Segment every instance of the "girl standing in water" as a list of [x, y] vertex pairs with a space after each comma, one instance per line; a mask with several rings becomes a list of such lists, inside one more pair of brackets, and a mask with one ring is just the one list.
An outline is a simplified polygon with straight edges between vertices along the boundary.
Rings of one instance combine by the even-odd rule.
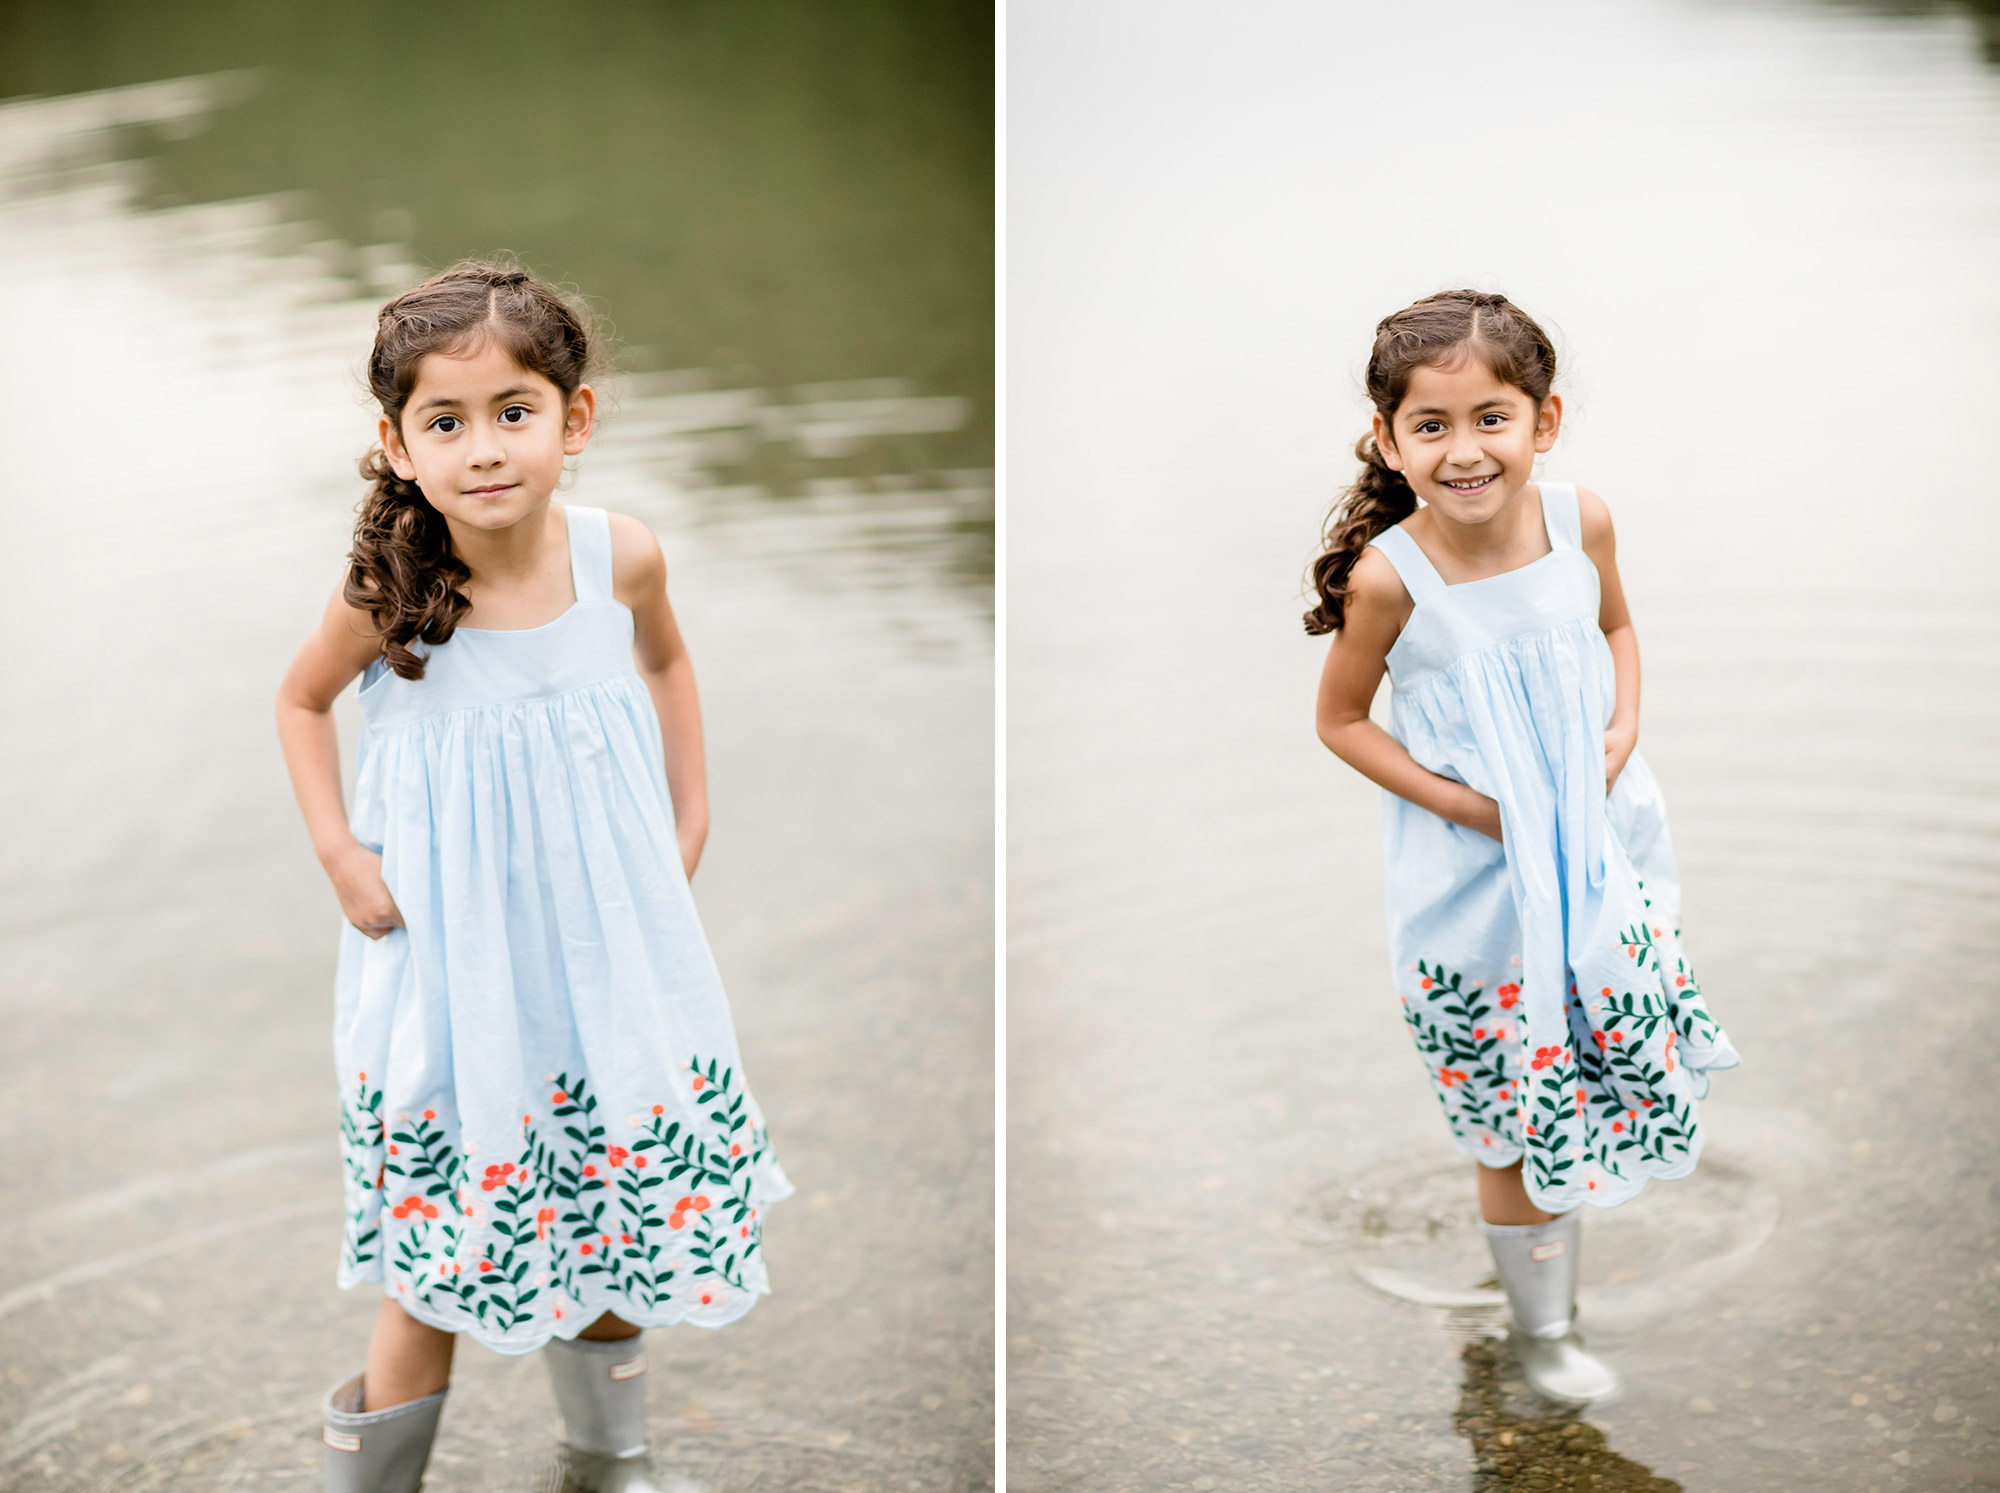
[[[568, 1484], [631, 1493], [655, 1488], [645, 1457], [642, 1328], [682, 1322], [717, 1328], [743, 1315], [767, 1289], [760, 1242], [764, 1211], [791, 1192], [743, 1080], [728, 1008], [688, 890], [708, 830], [702, 735], [692, 668], [667, 597], [659, 544], [636, 520], [550, 502], [565, 463], [589, 442], [595, 413], [586, 327], [562, 299], [518, 269], [468, 263], [437, 276], [384, 306], [367, 369], [382, 415], [346, 579], [287, 671], [277, 702], [280, 735], [299, 805], [349, 924], [339, 953], [335, 1028], [347, 1210], [339, 1284], [383, 1283], [365, 1371], [332, 1390], [325, 1405], [328, 1486], [343, 1493], [410, 1493], [423, 1475], [460, 1332], [508, 1355], [543, 1349], [563, 1416]], [[353, 810], [343, 809], [332, 703], [358, 674], [363, 718]]]
[[[1532, 1387], [1549, 1399], [1580, 1406], [1616, 1395], [1617, 1375], [1582, 1349], [1574, 1328], [1580, 1203], [1610, 1207], [1636, 1196], [1651, 1179], [1689, 1175], [1703, 1144], [1694, 1102], [1738, 1057], [1706, 1008], [1680, 946], [1678, 883], [1659, 788], [1637, 751], [1640, 658], [1618, 575], [1611, 515], [1590, 491], [1531, 479], [1535, 456], [1554, 446], [1562, 415], [1552, 343], [1534, 321], [1500, 295], [1458, 290], [1428, 297], [1380, 322], [1366, 375], [1374, 425], [1356, 448], [1364, 469], [1329, 517], [1306, 631], [1333, 635], [1318, 694], [1318, 735], [1333, 752], [1384, 789], [1391, 962], [1407, 1021], [1459, 1148], [1476, 1161], [1481, 1219], [1512, 1314], [1512, 1338]], [[1385, 668], [1393, 683], [1392, 727], [1384, 731], [1368, 714]]]

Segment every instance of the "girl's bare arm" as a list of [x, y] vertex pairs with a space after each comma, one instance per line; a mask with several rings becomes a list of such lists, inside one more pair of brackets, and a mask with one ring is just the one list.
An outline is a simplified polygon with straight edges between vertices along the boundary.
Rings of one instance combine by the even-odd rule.
[[1600, 582], [1600, 628], [1606, 638], [1614, 664], [1616, 687], [1614, 710], [1605, 737], [1607, 793], [1636, 747], [1639, 726], [1640, 664], [1638, 645], [1617, 570], [1615, 535], [1609, 509], [1595, 492], [1578, 488], [1583, 548], [1598, 570]]
[[333, 885], [347, 920], [373, 939], [404, 923], [380, 872], [380, 856], [358, 843], [349, 831], [341, 793], [338, 739], [332, 715], [332, 702], [378, 652], [368, 615], [348, 606], [336, 589], [318, 625], [295, 656], [280, 685], [276, 702], [278, 734], [293, 786], [315, 850]]
[[1364, 550], [1351, 571], [1343, 626], [1333, 636], [1320, 682], [1317, 710], [1318, 735], [1324, 744], [1345, 762], [1385, 790], [1458, 824], [1500, 840], [1501, 824], [1497, 802], [1475, 790], [1421, 767], [1398, 741], [1369, 718], [1369, 710], [1386, 668], [1386, 656], [1414, 608], [1391, 563], [1376, 550]]
[[678, 846], [686, 874], [693, 877], [710, 828], [701, 715], [692, 662], [667, 596], [665, 560], [654, 535], [635, 518], [611, 514], [615, 595], [633, 612], [635, 662], [658, 712], [665, 753], [665, 770], [676, 823]]

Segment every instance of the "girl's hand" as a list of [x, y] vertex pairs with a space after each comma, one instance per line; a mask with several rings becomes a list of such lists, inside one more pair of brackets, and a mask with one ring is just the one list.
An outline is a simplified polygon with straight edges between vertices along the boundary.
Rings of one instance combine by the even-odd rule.
[[677, 843], [686, 878], [691, 881], [700, 860], [705, 842], [705, 829], [684, 825], [677, 828]]
[[1636, 746], [1637, 728], [1615, 726], [1605, 733], [1606, 793], [1609, 794]]
[[371, 939], [379, 939], [395, 928], [405, 927], [404, 921], [381, 874], [381, 856], [352, 840], [323, 863], [344, 913], [351, 924]]
[[1465, 817], [1458, 822], [1498, 842], [1504, 843], [1500, 810], [1496, 800], [1467, 787], [1466, 792], [1468, 805]]

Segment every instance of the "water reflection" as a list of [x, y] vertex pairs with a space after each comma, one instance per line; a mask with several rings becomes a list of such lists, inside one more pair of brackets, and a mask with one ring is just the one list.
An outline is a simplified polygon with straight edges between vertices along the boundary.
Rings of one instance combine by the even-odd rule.
[[[710, 452], [715, 484], [737, 496], [804, 494], [817, 482], [910, 478], [925, 489], [953, 489], [992, 464], [991, 8], [880, 0], [830, 13], [802, 2], [731, 11], [622, 3], [568, 18], [525, 0], [506, 0], [456, 20], [379, 0], [158, 8], [126, 0], [95, 7], [86, 26], [65, 6], [28, 0], [0, 10], [0, 97], [41, 96], [8, 105], [10, 150], [30, 153], [29, 175], [96, 167], [141, 211], [253, 204], [265, 252], [307, 260], [329, 296], [364, 300], [396, 289], [426, 267], [505, 248], [548, 276], [580, 286], [611, 315], [626, 372], [697, 368], [715, 389], [753, 391], [773, 411], [801, 404], [837, 405], [792, 435]], [[977, 535], [953, 549], [953, 573], [984, 586]], [[951, 518], [991, 535], [991, 521], [958, 507]]]
[[1471, 1444], [1473, 1459], [1470, 1493], [1499, 1493], [1503, 1490], [1591, 1490], [1595, 1493], [1681, 1493], [1682, 1484], [1658, 1475], [1613, 1450], [1603, 1429], [1570, 1415], [1552, 1415], [1526, 1391], [1502, 1345], [1475, 1342], [1461, 1349], [1464, 1383], [1454, 1420], [1455, 1429]]

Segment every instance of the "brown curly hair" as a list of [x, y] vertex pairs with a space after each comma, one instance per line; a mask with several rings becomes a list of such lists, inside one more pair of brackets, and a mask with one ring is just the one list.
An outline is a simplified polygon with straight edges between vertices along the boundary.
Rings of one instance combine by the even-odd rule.
[[[385, 416], [400, 429], [400, 416], [414, 388], [422, 359], [433, 354], [463, 355], [492, 337], [526, 370], [546, 378], [568, 397], [580, 387], [591, 364], [591, 338], [584, 313], [525, 271], [507, 263], [472, 261], [459, 263], [388, 302], [381, 310], [367, 372], [370, 389]], [[348, 604], [371, 614], [386, 665], [403, 679], [422, 679], [426, 663], [411, 645], [419, 641], [431, 649], [446, 643], [472, 603], [460, 588], [471, 573], [454, 552], [446, 519], [426, 499], [417, 484], [397, 476], [379, 445], [360, 460], [360, 472], [373, 485], [360, 506], [343, 594]]]
[[[1481, 358], [1496, 378], [1525, 392], [1539, 405], [1549, 396], [1557, 370], [1553, 342], [1535, 321], [1500, 294], [1458, 289], [1431, 295], [1383, 319], [1378, 325], [1365, 379], [1369, 398], [1384, 421], [1392, 419], [1417, 368], [1454, 362], [1464, 349]], [[1348, 576], [1361, 553], [1374, 538], [1416, 512], [1417, 496], [1401, 473], [1390, 468], [1371, 433], [1360, 438], [1354, 450], [1364, 469], [1334, 504], [1323, 527], [1322, 550], [1308, 571], [1317, 602], [1304, 616], [1305, 632], [1316, 636], [1337, 630], [1343, 624]]]

